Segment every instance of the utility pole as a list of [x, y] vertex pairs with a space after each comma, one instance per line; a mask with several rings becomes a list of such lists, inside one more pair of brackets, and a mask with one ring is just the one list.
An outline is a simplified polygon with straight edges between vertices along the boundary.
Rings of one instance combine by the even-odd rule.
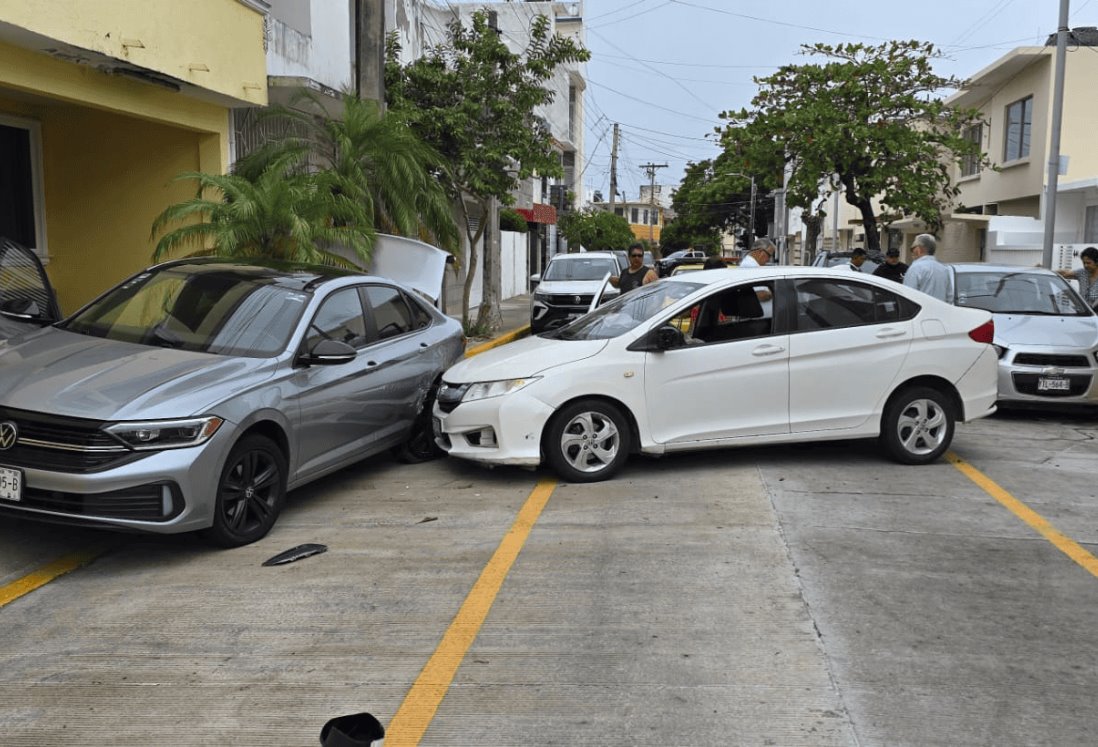
[[614, 122], [613, 129], [610, 175], [610, 189], [609, 212], [613, 214], [616, 200], [617, 190], [617, 160], [619, 137], [619, 124]]
[[1044, 224], [1042, 266], [1046, 268], [1052, 268], [1053, 247], [1058, 190], [1058, 180], [1060, 164], [1060, 151], [1067, 37], [1069, 17], [1069, 0], [1061, 0], [1060, 5], [1057, 38], [1049, 154], [1047, 169], [1047, 183], [1043, 218]]
[[650, 206], [649, 221], [649, 243], [650, 247], [654, 247], [654, 224], [653, 219], [656, 213], [655, 208], [655, 178], [656, 170], [660, 168], [666, 168], [668, 164], [660, 164], [648, 163], [641, 166], [645, 171], [649, 178], [650, 182], [650, 191], [649, 200]]

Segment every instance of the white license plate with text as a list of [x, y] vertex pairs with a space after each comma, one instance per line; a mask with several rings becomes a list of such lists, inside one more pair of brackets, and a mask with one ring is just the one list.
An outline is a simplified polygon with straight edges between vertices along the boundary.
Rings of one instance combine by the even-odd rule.
[[1043, 377], [1038, 379], [1037, 386], [1038, 391], [1070, 391], [1070, 380], [1063, 378], [1055, 378]]
[[21, 470], [9, 468], [0, 467], [0, 500], [16, 501], [20, 501], [22, 496], [23, 476]]

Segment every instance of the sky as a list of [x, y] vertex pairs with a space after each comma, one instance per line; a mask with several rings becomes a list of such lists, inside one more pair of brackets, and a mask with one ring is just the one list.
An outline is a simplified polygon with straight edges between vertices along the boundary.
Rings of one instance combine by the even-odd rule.
[[[619, 123], [618, 184], [626, 199], [638, 200], [640, 186], [650, 183], [642, 164], [668, 164], [656, 171], [656, 183], [673, 189], [681, 179], [686, 163], [714, 157], [719, 152], [711, 133], [722, 124], [718, 112], [748, 107], [757, 89], [752, 76], [766, 76], [782, 65], [823, 60], [799, 54], [801, 44], [859, 42], [876, 45], [892, 38], [932, 42], [944, 55], [933, 63], [935, 71], [945, 76], [967, 78], [1019, 46], [1043, 45], [1058, 26], [1060, 0], [770, 0], [584, 0], [582, 12], [591, 59], [587, 64], [587, 89], [585, 95], [585, 147], [587, 158], [583, 179], [586, 191], [600, 190], [605, 200], [609, 198], [612, 125]], [[1098, 26], [1098, 0], [1069, 0], [1069, 27]], [[1071, 53], [1098, 53], [1098, 48]]]

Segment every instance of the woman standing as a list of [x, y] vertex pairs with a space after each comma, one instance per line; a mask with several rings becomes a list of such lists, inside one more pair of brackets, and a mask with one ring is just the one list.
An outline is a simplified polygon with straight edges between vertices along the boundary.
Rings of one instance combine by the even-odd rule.
[[1098, 310], [1098, 250], [1094, 247], [1088, 247], [1082, 251], [1081, 256], [1083, 267], [1077, 270], [1057, 270], [1059, 274], [1068, 279], [1078, 280], [1080, 293], [1089, 306]]

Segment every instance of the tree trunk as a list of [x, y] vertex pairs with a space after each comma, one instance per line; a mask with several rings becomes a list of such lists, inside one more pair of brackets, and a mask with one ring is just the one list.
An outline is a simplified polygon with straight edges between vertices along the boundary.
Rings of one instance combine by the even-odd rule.
[[[469, 322], [469, 311], [472, 285], [474, 281], [478, 263], [477, 244], [483, 234], [485, 226], [485, 220], [479, 221], [477, 232], [469, 231], [469, 218], [468, 207], [463, 197], [459, 197], [458, 201], [460, 205], [465, 227], [466, 236], [469, 242], [468, 255], [468, 260], [466, 264], [466, 277], [463, 285], [462, 308], [462, 327], [468, 332]], [[479, 203], [483, 213], [486, 212], [484, 205]]]
[[855, 189], [854, 176], [848, 173], [842, 176], [846, 200], [849, 204], [858, 208], [862, 216], [863, 228], [865, 239], [865, 250], [870, 253], [880, 253], [880, 235], [875, 214], [870, 199], [860, 196]]
[[501, 281], [501, 251], [498, 227], [499, 200], [494, 197], [488, 201], [487, 210], [483, 213], [485, 217], [481, 229], [485, 242], [484, 260], [483, 265], [482, 301], [479, 307], [475, 327], [486, 333], [494, 332], [501, 317], [500, 311]]
[[801, 219], [806, 228], [806, 235], [805, 244], [803, 249], [804, 257], [804, 264], [811, 264], [815, 258], [817, 251], [817, 244], [822, 228], [824, 217], [821, 213], [817, 213], [811, 214], [806, 211], [802, 212]]

